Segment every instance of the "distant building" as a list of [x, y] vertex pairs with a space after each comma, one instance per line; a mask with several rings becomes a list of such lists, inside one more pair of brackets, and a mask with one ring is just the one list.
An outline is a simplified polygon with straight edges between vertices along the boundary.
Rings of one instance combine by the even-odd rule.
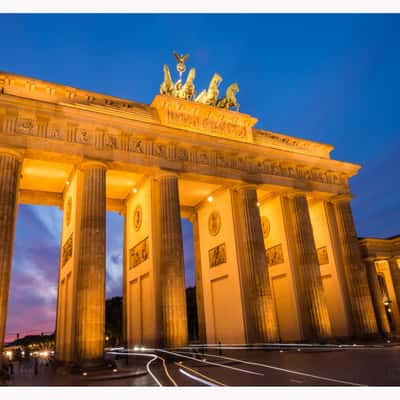
[[360, 238], [359, 240], [362, 256], [366, 265], [369, 283], [378, 324], [381, 332], [387, 334], [396, 333], [400, 333], [400, 234], [386, 239], [370, 238]]

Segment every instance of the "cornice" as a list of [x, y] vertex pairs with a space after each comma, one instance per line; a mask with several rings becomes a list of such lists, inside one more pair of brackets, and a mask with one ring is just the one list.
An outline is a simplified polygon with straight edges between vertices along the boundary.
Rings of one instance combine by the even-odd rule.
[[[124, 125], [127, 120], [135, 121], [137, 130], [144, 128], [143, 123], [157, 125], [157, 129], [166, 128], [160, 121], [159, 115], [165, 114], [161, 105], [166, 102], [168, 111], [175, 109], [179, 111], [188, 109], [191, 115], [211, 116], [211, 120], [217, 123], [221, 121], [230, 122], [251, 130], [250, 136], [242, 140], [239, 144], [252, 144], [257, 151], [267, 152], [273, 156], [275, 150], [288, 153], [286, 158], [292, 158], [294, 153], [296, 156], [305, 155], [314, 160], [314, 164], [320, 163], [319, 158], [329, 160], [329, 154], [333, 146], [259, 129], [252, 128], [257, 119], [247, 114], [217, 109], [212, 107], [177, 99], [166, 98], [159, 95], [155, 97], [151, 106], [116, 97], [32, 78], [0, 71], [0, 88], [4, 95], [18, 96], [18, 101], [29, 100], [45, 102], [50, 105], [49, 113], [54, 113], [54, 106], [62, 106], [67, 107], [59, 109], [62, 114], [68, 109], [78, 111], [88, 111], [107, 121], [110, 117], [121, 118]], [[360, 166], [348, 163], [336, 161], [330, 164], [333, 169], [342, 169], [350, 176], [355, 175]], [[185, 130], [189, 135], [193, 135], [193, 130], [187, 128], [185, 124], [173, 124], [179, 136]], [[226, 145], [226, 140], [233, 142], [235, 138], [229, 138], [229, 134], [214, 135], [213, 143], [217, 139], [224, 139], [221, 144]], [[210, 144], [210, 135], [200, 130], [208, 144]], [[199, 133], [199, 129], [195, 127], [193, 129]], [[170, 128], [165, 133], [172, 133]], [[232, 132], [230, 127], [227, 132]]]

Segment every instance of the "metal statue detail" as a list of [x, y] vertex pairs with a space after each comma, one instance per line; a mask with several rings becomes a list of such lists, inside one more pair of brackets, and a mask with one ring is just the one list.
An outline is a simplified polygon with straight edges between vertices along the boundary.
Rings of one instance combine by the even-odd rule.
[[204, 90], [196, 97], [195, 101], [201, 103], [213, 106], [215, 106], [217, 102], [219, 94], [219, 90], [218, 87], [222, 80], [222, 78], [219, 74], [215, 73], [212, 78], [210, 82], [208, 90]]
[[191, 100], [195, 93], [195, 87], [193, 82], [195, 78], [195, 72], [196, 74], [195, 68], [191, 68], [188, 74], [187, 80], [186, 81], [184, 85], [177, 91], [176, 96], [176, 97], [181, 98], [187, 100]]
[[234, 108], [238, 111], [239, 111], [239, 104], [237, 101], [235, 94], [240, 91], [237, 83], [233, 83], [227, 88], [225, 97], [223, 98], [218, 100], [216, 106], [218, 107], [227, 109]]
[[228, 110], [234, 107], [237, 112], [240, 108], [235, 95], [239, 90], [237, 83], [233, 83], [227, 88], [225, 97], [219, 99], [219, 86], [223, 79], [218, 73], [214, 73], [207, 90], [203, 90], [196, 96], [194, 81], [196, 74], [195, 68], [191, 68], [189, 72], [185, 84], [182, 83], [182, 76], [186, 69], [185, 63], [189, 56], [189, 54], [181, 55], [174, 51], [173, 54], [178, 62], [176, 67], [179, 74], [179, 78], [174, 84], [168, 65], [164, 65], [164, 80], [160, 86], [160, 94], [186, 100], [191, 100], [203, 104]]
[[174, 90], [174, 84], [171, 77], [170, 71], [168, 65], [165, 64], [163, 67], [164, 71], [164, 80], [161, 85], [160, 88], [160, 94], [165, 95], [172, 95]]

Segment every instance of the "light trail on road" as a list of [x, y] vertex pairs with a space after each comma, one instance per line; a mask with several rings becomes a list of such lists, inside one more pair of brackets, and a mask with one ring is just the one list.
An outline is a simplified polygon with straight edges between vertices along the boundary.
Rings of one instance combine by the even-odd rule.
[[160, 382], [152, 372], [150, 368], [151, 363], [153, 362], [160, 357], [155, 354], [140, 353], [128, 352], [119, 352], [111, 351], [107, 353], [109, 354], [118, 355], [131, 355], [147, 357], [152, 357], [152, 358], [146, 365], [146, 369], [150, 376], [151, 376], [158, 386], [162, 387], [163, 386]]
[[158, 356], [162, 361], [164, 369], [165, 372], [167, 376], [173, 384], [174, 386], [178, 386], [175, 380], [173, 379], [169, 373], [166, 363], [165, 359], [162, 357]]
[[253, 375], [264, 376], [264, 374], [252, 371], [239, 368], [233, 367], [218, 363], [214, 362], [206, 361], [202, 360], [182, 354], [162, 349], [156, 349], [157, 351], [162, 352], [180, 357], [181, 357], [193, 360], [200, 363], [212, 365], [220, 367], [237, 371]]
[[[193, 369], [183, 364], [183, 361], [181, 364], [176, 362], [174, 363], [179, 367], [185, 368], [186, 369], [196, 374], [209, 381], [217, 384], [217, 386], [228, 386], [223, 383], [219, 381], [199, 372], [199, 371]], [[211, 385], [214, 386], [216, 385]]]
[[180, 368], [179, 367], [179, 372], [188, 377], [191, 379], [195, 380], [197, 382], [202, 383], [207, 386], [214, 386], [212, 387], [218, 386], [211, 383], [200, 378], [194, 376], [185, 371]]
[[151, 363], [158, 359], [158, 357], [157, 355], [153, 355], [155, 356], [146, 364], [146, 368], [147, 370], [150, 375], [158, 385], [158, 386], [162, 387], [163, 386], [151, 371], [150, 366]]
[[292, 374], [309, 377], [316, 379], [332, 382], [344, 384], [354, 386], [367, 386], [362, 384], [331, 378], [310, 374], [298, 371], [277, 367], [272, 365], [259, 363], [235, 358], [218, 355], [214, 355], [212, 354], [206, 353], [207, 357], [212, 357], [224, 359], [238, 362], [250, 365], [258, 366]]

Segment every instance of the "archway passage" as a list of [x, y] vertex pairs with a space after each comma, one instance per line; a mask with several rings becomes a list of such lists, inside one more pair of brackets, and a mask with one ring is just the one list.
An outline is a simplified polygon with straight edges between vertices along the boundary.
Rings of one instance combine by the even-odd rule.
[[196, 294], [196, 282], [195, 259], [194, 245], [193, 224], [188, 219], [182, 218], [182, 231], [184, 255], [185, 275], [186, 299], [187, 318], [188, 326], [188, 337], [189, 341], [195, 342], [199, 340], [198, 318]]
[[106, 325], [105, 340], [106, 346], [119, 346], [123, 341], [123, 308], [122, 285], [123, 263], [123, 245], [124, 217], [115, 212], [107, 212], [106, 217], [106, 300], [105, 321]]
[[19, 206], [16, 228], [15, 242], [9, 296], [5, 343], [10, 342], [28, 335], [53, 335], [55, 330], [57, 301], [58, 272], [62, 217], [62, 212], [58, 207], [23, 205]]

